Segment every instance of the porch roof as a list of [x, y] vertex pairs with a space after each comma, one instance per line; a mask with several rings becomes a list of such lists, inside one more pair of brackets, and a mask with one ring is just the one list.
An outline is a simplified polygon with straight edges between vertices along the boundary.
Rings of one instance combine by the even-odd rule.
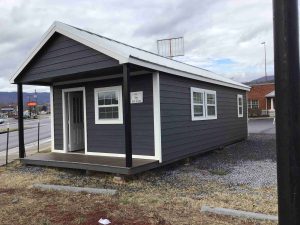
[[161, 56], [157, 54], [134, 47], [99, 35], [82, 29], [78, 28], [59, 22], [54, 22], [52, 25], [44, 35], [38, 45], [34, 48], [25, 61], [14, 74], [10, 81], [14, 83], [19, 74], [21, 73], [43, 46], [44, 46], [54, 33], [59, 33], [66, 36], [87, 46], [96, 50], [117, 60], [120, 64], [129, 63], [147, 68], [172, 74], [211, 83], [249, 91], [250, 87], [230, 79], [207, 70], [165, 57]]
[[127, 175], [131, 175], [135, 174], [155, 168], [161, 166], [157, 160], [143, 159], [138, 159], [134, 158], [132, 167], [126, 167], [125, 158], [121, 157], [94, 156], [90, 155], [79, 154], [69, 153], [52, 153], [38, 153], [21, 159], [22, 163], [29, 165], [33, 165], [54, 167], [67, 168], [85, 170], [96, 171], [101, 172], [114, 173]]
[[269, 97], [275, 97], [275, 91], [273, 91], [264, 96], [268, 98]]

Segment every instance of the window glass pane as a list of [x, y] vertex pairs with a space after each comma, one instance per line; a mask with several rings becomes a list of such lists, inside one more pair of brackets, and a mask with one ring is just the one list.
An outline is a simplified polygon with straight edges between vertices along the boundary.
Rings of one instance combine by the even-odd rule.
[[99, 107], [98, 111], [99, 113], [99, 119], [111, 119], [118, 118], [118, 107]]
[[243, 114], [243, 111], [242, 107], [239, 107], [239, 113], [240, 115]]
[[199, 116], [203, 116], [204, 115], [203, 110], [204, 112], [203, 107], [202, 105], [194, 105], [194, 115], [195, 117]]
[[259, 101], [257, 100], [252, 100], [252, 109], [258, 109], [259, 107]]
[[193, 92], [193, 101], [194, 103], [203, 104], [203, 93], [195, 92]]
[[216, 114], [215, 106], [207, 106], [207, 115], [210, 116], [215, 116]]
[[116, 92], [114, 91], [110, 91], [112, 92], [102, 92], [98, 94], [98, 105], [107, 105], [118, 104], [118, 97]]
[[118, 99], [117, 92], [114, 92], [112, 96], [112, 104], [118, 104]]
[[98, 105], [104, 105], [104, 93], [98, 93]]
[[239, 100], [239, 105], [242, 105], [242, 98], [237, 99]]
[[112, 118], [118, 118], [118, 107], [111, 107], [112, 109]]
[[248, 108], [252, 109], [250, 108], [252, 108], [251, 100], [248, 100]]
[[112, 98], [113, 92], [108, 92], [104, 93], [104, 104], [107, 105], [111, 105], [112, 103]]
[[215, 104], [215, 94], [207, 94], [207, 104]]

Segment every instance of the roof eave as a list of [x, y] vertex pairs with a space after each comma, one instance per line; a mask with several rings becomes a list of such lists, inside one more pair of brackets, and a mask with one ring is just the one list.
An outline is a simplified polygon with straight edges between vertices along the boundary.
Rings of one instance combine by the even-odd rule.
[[85, 45], [103, 53], [117, 60], [120, 64], [127, 63], [128, 63], [129, 59], [129, 55], [123, 54], [124, 53], [115, 52], [98, 44], [87, 38], [82, 36], [79, 32], [74, 32], [75, 28], [70, 27], [65, 25], [65, 24], [58, 22], [54, 22], [50, 27], [43, 35], [39, 42], [38, 43], [30, 52], [27, 56], [25, 61], [19, 66], [17, 70], [10, 79], [10, 83], [14, 84], [16, 79], [23, 70], [30, 62], [33, 58], [52, 36], [55, 32], [59, 33], [68, 37]]
[[179, 70], [161, 65], [153, 63], [146, 61], [130, 56], [129, 59], [129, 63], [153, 69], [159, 71], [168, 73], [188, 78], [201, 81], [210, 83], [223, 86], [229, 87], [246, 91], [250, 91], [251, 87], [244, 85], [237, 85], [230, 83], [225, 82], [205, 77], [200, 76], [202, 75], [190, 73], [185, 71]]

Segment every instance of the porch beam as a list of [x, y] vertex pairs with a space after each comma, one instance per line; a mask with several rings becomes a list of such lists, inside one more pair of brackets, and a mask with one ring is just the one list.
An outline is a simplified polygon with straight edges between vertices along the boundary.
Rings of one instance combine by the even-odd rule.
[[132, 167], [132, 140], [131, 119], [131, 114], [130, 93], [130, 71], [129, 64], [124, 64], [123, 67], [123, 86], [122, 90], [123, 98], [123, 118], [125, 129], [125, 147], [126, 163], [126, 167]]
[[17, 88], [18, 104], [18, 126], [19, 144], [19, 158], [24, 158], [25, 156], [24, 136], [24, 127], [23, 110], [23, 89], [22, 84], [17, 84]]

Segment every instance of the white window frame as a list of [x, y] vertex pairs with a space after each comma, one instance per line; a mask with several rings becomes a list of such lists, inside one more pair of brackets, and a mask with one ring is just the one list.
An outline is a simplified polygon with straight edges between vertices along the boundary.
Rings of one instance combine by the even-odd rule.
[[[243, 95], [239, 94], [237, 96], [237, 108], [238, 116], [239, 118], [243, 117], [244, 108], [243, 103]], [[239, 108], [241, 107], [242, 109], [242, 113], [239, 112]], [[241, 106], [239, 103], [239, 99], [241, 99]]]
[[[205, 109], [206, 114], [206, 118], [209, 119], [217, 119], [217, 98], [216, 91], [209, 90], [205, 90], [205, 101], [206, 111]], [[215, 97], [215, 103], [213, 104], [208, 104], [207, 101], [207, 95], [209, 94], [213, 94]], [[208, 110], [208, 106], [214, 106], [215, 108], [215, 115], [209, 115], [207, 114]]]
[[[259, 100], [257, 99], [252, 99], [251, 102], [251, 109], [259, 109]], [[257, 104], [252, 103], [254, 102], [257, 102]], [[255, 104], [256, 107], [255, 108], [253, 107]]]
[[[216, 91], [203, 89], [192, 87], [191, 88], [191, 115], [192, 121], [207, 120], [217, 119], [217, 98]], [[204, 104], [194, 103], [193, 94], [194, 92], [203, 94], [203, 103]], [[203, 105], [203, 116], [195, 116], [194, 113], [194, 105]], [[211, 94], [215, 95], [215, 104], [207, 104], [207, 94]], [[207, 113], [207, 107], [210, 106], [215, 106], [215, 115], [213, 116], [208, 116]]]
[[[110, 86], [112, 87], [95, 88], [94, 91], [94, 96], [95, 114], [95, 124], [123, 124], [123, 111], [122, 92], [122, 86]], [[104, 92], [108, 92], [110, 91], [114, 91], [118, 97], [118, 104], [116, 105], [111, 105], [114, 106], [118, 106], [118, 118], [110, 119], [99, 119], [99, 111], [98, 98], [98, 94]]]

